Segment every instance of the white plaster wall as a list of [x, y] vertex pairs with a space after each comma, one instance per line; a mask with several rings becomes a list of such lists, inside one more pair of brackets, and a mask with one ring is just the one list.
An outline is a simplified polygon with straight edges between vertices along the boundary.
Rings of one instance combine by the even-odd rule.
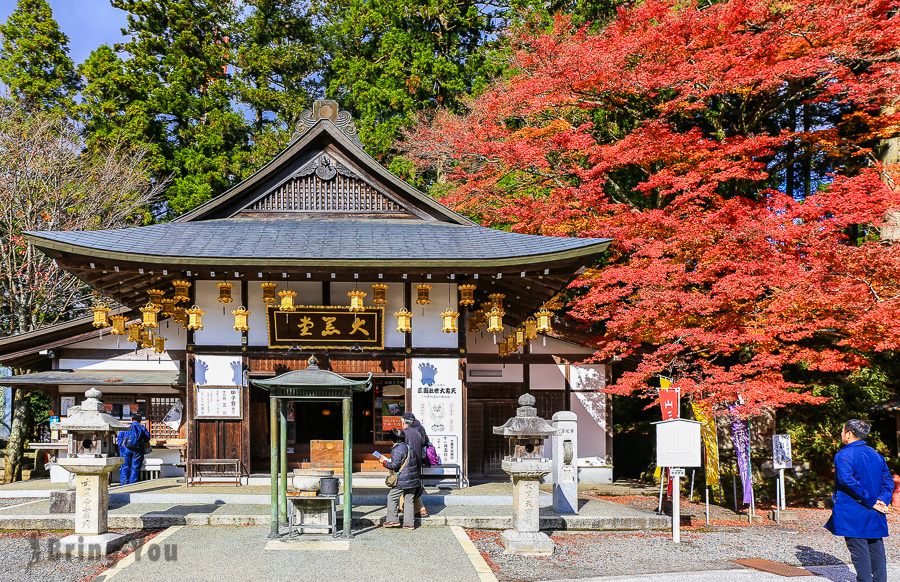
[[[231, 311], [242, 305], [241, 288], [240, 281], [231, 281], [235, 284], [232, 290], [233, 303], [224, 304], [218, 302], [219, 291], [215, 281], [199, 281], [195, 282], [196, 290], [196, 304], [206, 312], [202, 317], [203, 329], [195, 332], [194, 336], [196, 345], [240, 345], [241, 339], [241, 333], [233, 329], [234, 319]], [[223, 314], [223, 305], [225, 309], [225, 314]]]
[[[125, 336], [118, 336], [112, 335], [109, 331], [109, 327], [96, 332], [95, 337], [66, 346], [67, 348], [86, 349], [127, 349], [130, 345], [133, 350], [133, 344], [128, 343], [125, 339]], [[117, 346], [117, 337], [120, 338]]]
[[[259, 279], [248, 283], [248, 296], [246, 306], [251, 312], [248, 321], [250, 328], [248, 335], [249, 344], [255, 346], [268, 346], [268, 335], [266, 317], [266, 304], [261, 301], [262, 289], [259, 284], [263, 280]], [[280, 291], [289, 289], [299, 293], [295, 298], [295, 305], [322, 305], [322, 282], [304, 281], [294, 281], [288, 282], [272, 279], [279, 284], [275, 291], [276, 299], [280, 299], [276, 294]]]
[[242, 385], [242, 360], [241, 356], [204, 355], [198, 354], [195, 359], [195, 384], [200, 385], [225, 386], [230, 385]]
[[[109, 333], [109, 328], [105, 328], [101, 337], [98, 330], [96, 337], [67, 345], [64, 349], [106, 349], [128, 351], [134, 352], [134, 344], [127, 341], [125, 336], [116, 336]], [[166, 344], [167, 349], [184, 350], [186, 345], [186, 330], [180, 325], [168, 319], [160, 321], [159, 327], [155, 331], [167, 339]]]
[[571, 410], [577, 414], [578, 446], [578, 458], [593, 457], [598, 456], [602, 458], [607, 455], [607, 429], [609, 424], [606, 414], [606, 404], [607, 394], [598, 392], [572, 392], [570, 400]]
[[498, 350], [496, 342], [512, 331], [514, 328], [504, 325], [504, 332], [495, 334], [491, 332], [486, 331], [486, 326], [482, 326], [480, 331], [476, 332], [467, 332], [466, 339], [466, 348], [468, 352], [497, 354]]
[[[60, 359], [59, 369], [110, 371], [138, 370], [143, 371], [176, 371], [180, 369], [180, 362], [171, 360], [166, 354], [160, 354], [148, 353], [149, 358], [133, 359], [126, 359], [114, 358], [102, 360]], [[152, 352], [152, 349], [147, 351]]]
[[561, 365], [547, 364], [531, 364], [529, 370], [531, 382], [530, 390], [565, 390], [565, 367]]
[[414, 303], [417, 293], [414, 284], [412, 290], [412, 305], [407, 308], [413, 313], [412, 324], [412, 344], [414, 348], [432, 347], [451, 348], [458, 347], [458, 333], [445, 333], [441, 331], [442, 321], [440, 314], [448, 308], [448, 292], [450, 296], [449, 305], [454, 311], [458, 311], [456, 285], [426, 281], [433, 286], [430, 292], [431, 303], [425, 306]]

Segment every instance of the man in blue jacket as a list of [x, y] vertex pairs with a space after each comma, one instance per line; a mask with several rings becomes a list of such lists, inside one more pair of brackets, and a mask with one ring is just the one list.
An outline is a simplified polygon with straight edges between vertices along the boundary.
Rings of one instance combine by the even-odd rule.
[[[120, 485], [135, 483], [139, 480], [140, 470], [144, 461], [144, 447], [150, 440], [150, 436], [145, 427], [141, 424], [142, 416], [136, 413], [131, 416], [132, 423], [128, 430], [120, 431], [117, 436], [117, 444], [119, 448], [119, 454], [125, 459], [120, 468]], [[138, 443], [138, 450], [129, 449], [125, 444], [125, 439], [132, 432], [137, 432], [139, 436]]]
[[835, 456], [835, 486], [833, 512], [825, 527], [835, 535], [844, 536], [859, 582], [886, 582], [886, 558], [882, 538], [888, 536], [887, 515], [893, 491], [893, 481], [884, 458], [864, 442], [870, 431], [870, 426], [862, 420], [852, 419], [843, 426], [841, 437], [844, 445]]

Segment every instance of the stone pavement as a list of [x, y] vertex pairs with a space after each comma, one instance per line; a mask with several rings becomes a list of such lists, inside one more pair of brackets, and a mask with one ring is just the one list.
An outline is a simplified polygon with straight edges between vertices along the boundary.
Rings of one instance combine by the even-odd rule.
[[[579, 578], [576, 582], [826, 582], [856, 582], [856, 575], [850, 566], [810, 566], [806, 568], [812, 572], [815, 576], [794, 576], [788, 577], [747, 569], [721, 570], [652, 574], [643, 574], [639, 576], [622, 576]], [[888, 581], [900, 580], [900, 564], [888, 564]], [[559, 579], [546, 582], [570, 582], [574, 579]]]
[[252, 526], [248, 527], [185, 527], [163, 533], [166, 537], [160, 541], [153, 540], [130, 560], [124, 560], [114, 569], [95, 578], [97, 582], [112, 580], [116, 582], [220, 582], [224, 580], [310, 581], [383, 582], [389, 580], [406, 580], [452, 582], [476, 582], [493, 580], [492, 576], [482, 578], [451, 528], [388, 529], [376, 527], [355, 530], [353, 540], [347, 541], [329, 536], [302, 536], [297, 544], [267, 540], [268, 527]]

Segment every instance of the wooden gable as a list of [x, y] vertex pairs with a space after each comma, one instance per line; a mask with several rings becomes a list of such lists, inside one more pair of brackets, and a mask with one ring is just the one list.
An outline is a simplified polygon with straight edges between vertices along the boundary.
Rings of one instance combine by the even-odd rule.
[[238, 212], [236, 216], [279, 216], [301, 214], [308, 214], [320, 217], [330, 216], [374, 215], [395, 218], [416, 218], [416, 213], [397, 198], [388, 195], [351, 168], [342, 157], [333, 152], [321, 151], [282, 181]]

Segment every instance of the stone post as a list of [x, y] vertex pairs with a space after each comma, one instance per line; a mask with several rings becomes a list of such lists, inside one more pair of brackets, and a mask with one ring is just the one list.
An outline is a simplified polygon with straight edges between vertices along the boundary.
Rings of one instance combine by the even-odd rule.
[[577, 514], [579, 509], [578, 504], [577, 441], [577, 414], [567, 411], [559, 411], [552, 416], [553, 426], [557, 431], [556, 435], [551, 437], [551, 445], [553, 469], [553, 509], [560, 514]]

